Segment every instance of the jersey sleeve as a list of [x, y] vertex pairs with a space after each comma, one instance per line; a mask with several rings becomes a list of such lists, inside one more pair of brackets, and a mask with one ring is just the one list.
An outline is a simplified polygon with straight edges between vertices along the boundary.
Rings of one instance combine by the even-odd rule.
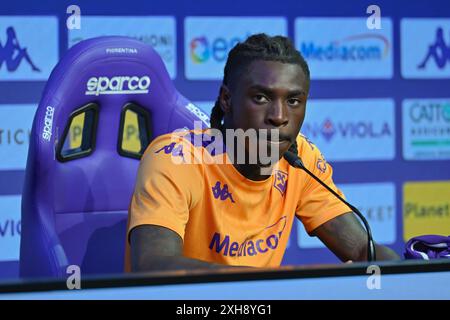
[[[305, 173], [305, 183], [303, 186], [302, 194], [297, 205], [296, 214], [305, 227], [306, 230], [310, 235], [312, 231], [326, 222], [338, 216], [351, 211], [348, 207], [315, 180]], [[332, 189], [338, 193], [341, 197], [345, 199], [345, 197], [341, 190], [337, 188], [333, 181], [333, 168], [325, 159], [318, 148], [304, 136], [300, 135], [297, 139], [299, 155], [306, 167]]]
[[186, 143], [175, 143], [169, 134], [157, 138], [147, 148], [141, 160], [138, 171], [135, 188], [129, 208], [128, 237], [131, 230], [137, 226], [146, 224], [162, 226], [175, 231], [183, 240], [186, 225], [188, 221], [190, 210], [195, 207], [201, 198], [203, 190], [202, 185], [202, 173], [200, 164], [192, 163], [192, 161], [185, 161], [193, 153], [191, 148], [186, 148]]

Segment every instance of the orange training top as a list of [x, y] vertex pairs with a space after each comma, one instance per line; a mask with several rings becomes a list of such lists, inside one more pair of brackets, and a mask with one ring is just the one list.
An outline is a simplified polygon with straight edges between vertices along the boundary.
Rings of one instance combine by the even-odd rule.
[[[208, 148], [207, 143], [192, 143], [192, 137], [208, 135], [208, 129], [201, 131], [191, 131], [183, 138], [174, 139], [170, 133], [157, 137], [148, 147], [141, 160], [134, 192], [129, 208], [128, 233], [134, 228], [141, 225], [156, 225], [165, 227], [174, 231], [183, 239], [183, 254], [187, 257], [229, 265], [238, 265], [262, 267], [270, 267], [279, 266], [283, 257], [295, 216], [299, 217], [308, 233], [331, 219], [350, 211], [347, 207], [303, 171], [290, 166], [283, 157], [272, 175], [264, 181], [255, 181], [247, 179], [230, 163], [215, 163], [229, 159], [226, 152], [215, 152]], [[297, 138], [298, 153], [306, 167], [342, 196], [342, 192], [332, 182], [332, 168], [325, 160], [316, 146], [300, 134]], [[125, 268], [130, 271], [129, 244], [127, 240]], [[199, 159], [200, 155], [207, 163], [196, 163], [191, 159]]]

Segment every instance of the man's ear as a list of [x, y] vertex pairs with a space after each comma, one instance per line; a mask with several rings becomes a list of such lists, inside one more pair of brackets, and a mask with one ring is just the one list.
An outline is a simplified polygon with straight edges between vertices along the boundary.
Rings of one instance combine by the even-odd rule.
[[220, 93], [219, 98], [220, 106], [224, 114], [227, 114], [231, 112], [231, 94], [229, 89], [226, 85], [222, 84], [220, 88]]

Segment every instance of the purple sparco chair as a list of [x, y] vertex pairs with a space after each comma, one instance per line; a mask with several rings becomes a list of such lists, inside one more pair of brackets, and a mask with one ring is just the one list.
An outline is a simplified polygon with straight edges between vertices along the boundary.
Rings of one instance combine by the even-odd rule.
[[[55, 67], [47, 83], [33, 122], [22, 201], [22, 210], [20, 260], [20, 277], [67, 277], [66, 268], [70, 265], [79, 265], [82, 275], [123, 272], [127, 211], [134, 187], [140, 157], [147, 146], [156, 136], [181, 128], [193, 129], [195, 121], [203, 120], [206, 125], [209, 118], [176, 90], [159, 55], [148, 45], [128, 37], [101, 37], [83, 41], [72, 47]], [[124, 150], [122, 143], [128, 133], [124, 123], [125, 112], [133, 112], [139, 133], [140, 150]], [[76, 116], [78, 121], [83, 124], [76, 130], [69, 129]], [[77, 133], [80, 142], [76, 144], [70, 138]]]

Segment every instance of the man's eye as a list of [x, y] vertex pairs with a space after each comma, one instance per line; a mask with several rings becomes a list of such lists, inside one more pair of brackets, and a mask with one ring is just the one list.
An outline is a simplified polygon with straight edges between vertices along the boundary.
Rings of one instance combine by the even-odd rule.
[[301, 104], [301, 101], [298, 99], [293, 98], [288, 100], [288, 104], [293, 106], [297, 106]]
[[263, 95], [255, 95], [253, 98], [256, 103], [264, 103], [268, 101], [268, 99]]

